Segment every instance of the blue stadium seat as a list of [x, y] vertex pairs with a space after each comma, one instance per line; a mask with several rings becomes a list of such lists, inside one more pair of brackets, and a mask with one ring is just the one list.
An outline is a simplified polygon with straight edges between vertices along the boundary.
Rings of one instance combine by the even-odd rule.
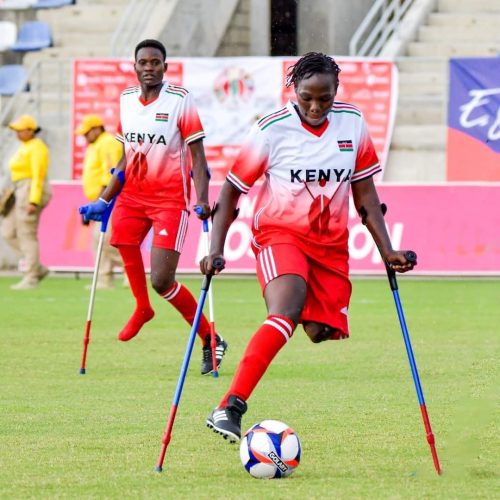
[[11, 48], [12, 51], [22, 52], [37, 51], [52, 46], [52, 36], [50, 27], [47, 23], [39, 21], [27, 21], [21, 25], [16, 42]]
[[57, 8], [66, 6], [76, 4], [76, 0], [37, 0], [33, 3], [32, 7], [36, 9]]
[[5, 96], [11, 96], [26, 85], [27, 71], [24, 66], [14, 64], [12, 65], [8, 65], [0, 66], [0, 95]]
[[9, 49], [15, 43], [17, 36], [17, 27], [15, 23], [10, 21], [0, 21], [0, 51], [4, 51]]

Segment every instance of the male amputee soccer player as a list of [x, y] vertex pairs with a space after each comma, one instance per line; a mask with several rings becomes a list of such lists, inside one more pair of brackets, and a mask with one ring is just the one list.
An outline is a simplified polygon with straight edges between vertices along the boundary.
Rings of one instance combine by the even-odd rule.
[[356, 208], [367, 212], [366, 224], [380, 249], [384, 260], [400, 273], [409, 270], [414, 266], [404, 257], [404, 251], [394, 251], [385, 226], [372, 176], [381, 170], [361, 112], [353, 105], [334, 101], [339, 82], [339, 68], [333, 59], [323, 54], [309, 53], [302, 57], [289, 71], [287, 85], [294, 85], [297, 102], [288, 102], [285, 107], [260, 119], [253, 127], [236, 160], [220, 193], [217, 210], [214, 216], [210, 254], [201, 261], [200, 266], [204, 274], [217, 273], [212, 264], [215, 258], [222, 258], [224, 243], [240, 195], [248, 193], [252, 185], [265, 174], [265, 180], [257, 198], [253, 223], [253, 249], [257, 259], [257, 273], [268, 311], [268, 316], [249, 342], [228, 391], [206, 421], [208, 426], [231, 441], [237, 441], [241, 436], [241, 419], [247, 408], [246, 402], [275, 356], [291, 337], [299, 321], [313, 343], [348, 338], [348, 311], [351, 289], [348, 273], [348, 228], [349, 191], [351, 187]]
[[[111, 181], [98, 202], [83, 208], [87, 217], [100, 219], [114, 197], [119, 193], [113, 212], [111, 244], [119, 249], [136, 303], [136, 310], [118, 336], [121, 341], [128, 341], [134, 337], [145, 323], [153, 318], [154, 312], [150, 303], [140, 245], [153, 226], [153, 236], [151, 255], [151, 282], [155, 291], [172, 304], [192, 326], [197, 306], [196, 300], [186, 287], [176, 281], [175, 274], [187, 231], [191, 183], [187, 147], [192, 157], [192, 174], [197, 197], [197, 205], [201, 207], [200, 220], [210, 216], [208, 196], [208, 170], [203, 147], [204, 132], [192, 96], [185, 88], [162, 81], [167, 68], [165, 47], [158, 40], [143, 40], [135, 49], [135, 69], [140, 86], [124, 89], [120, 99], [120, 129], [117, 137], [124, 145], [124, 152]], [[203, 346], [201, 372], [206, 375], [212, 371], [209, 322], [203, 314], [198, 330]], [[227, 343], [217, 334], [216, 357], [219, 366], [227, 348]], [[125, 182], [121, 190], [120, 174], [125, 171]]]

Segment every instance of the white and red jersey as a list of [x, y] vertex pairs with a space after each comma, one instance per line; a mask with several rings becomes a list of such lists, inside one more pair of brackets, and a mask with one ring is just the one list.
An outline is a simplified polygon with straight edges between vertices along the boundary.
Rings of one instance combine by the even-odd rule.
[[186, 89], [164, 82], [157, 99], [146, 102], [141, 98], [141, 87], [131, 87], [124, 90], [120, 98], [120, 125], [117, 137], [124, 145], [127, 163], [125, 185], [120, 196], [130, 201], [149, 206], [172, 208], [187, 208], [189, 204], [190, 188], [189, 163], [187, 155], [187, 145], [205, 137], [204, 131], [191, 95]]
[[293, 103], [289, 101], [285, 107], [260, 119], [252, 128], [227, 178], [230, 183], [243, 193], [247, 193], [252, 185], [264, 174], [265, 180], [256, 201], [253, 225], [254, 243], [257, 248], [268, 243], [289, 243], [291, 238], [298, 238], [307, 244], [332, 246], [347, 251], [348, 200], [350, 184], [372, 176], [381, 170], [376, 153], [361, 112], [353, 105], [335, 102], [323, 126], [319, 128], [313, 128], [302, 122]]

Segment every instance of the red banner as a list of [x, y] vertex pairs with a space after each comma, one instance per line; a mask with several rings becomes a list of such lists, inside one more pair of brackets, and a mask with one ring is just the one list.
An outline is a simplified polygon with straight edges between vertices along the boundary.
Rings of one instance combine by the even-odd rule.
[[[101, 115], [109, 132], [115, 133], [118, 127], [120, 118], [119, 99], [121, 93], [125, 88], [138, 85], [132, 61], [107, 59], [103, 60], [96, 59], [82, 60], [76, 59], [74, 63], [73, 78], [73, 131], [77, 127], [85, 114], [96, 114]], [[72, 146], [72, 156], [73, 162], [72, 175], [73, 179], [81, 178], [86, 142], [85, 137], [73, 135]], [[171, 61], [168, 66], [166, 77], [171, 83], [181, 85], [183, 80], [183, 67], [181, 62]]]
[[[297, 59], [273, 57], [235, 57], [231, 58], [187, 58], [176, 60], [169, 60], [166, 78], [172, 83], [185, 86], [194, 96], [206, 134], [205, 149], [213, 180], [223, 180], [237, 153], [241, 142], [256, 119], [282, 106], [293, 94], [293, 88], [286, 88], [285, 83], [287, 70]], [[376, 149], [383, 168], [389, 147], [397, 100], [397, 78], [396, 67], [392, 62], [366, 59], [336, 58], [341, 68], [339, 90], [336, 100], [349, 102], [359, 107], [364, 114]], [[110, 132], [116, 131], [119, 121], [119, 95], [124, 88], [138, 85], [132, 62], [124, 60], [85, 60], [75, 60], [74, 69], [73, 108], [73, 129], [85, 114], [94, 113], [101, 114]], [[73, 179], [80, 178], [86, 142], [83, 137], [75, 136], [73, 140]]]
[[[394, 247], [415, 250], [419, 256], [415, 274], [500, 275], [500, 184], [483, 185], [395, 186], [379, 185], [378, 190], [380, 199], [388, 205], [386, 222]], [[92, 270], [94, 265], [91, 249], [91, 228], [82, 225], [78, 207], [86, 202], [79, 183], [55, 183], [53, 187], [53, 199], [42, 214], [39, 234], [42, 262], [53, 269], [62, 270]], [[253, 208], [258, 188], [254, 188], [247, 196], [241, 196], [239, 217], [230, 228], [225, 251], [227, 262], [227, 272], [240, 273], [254, 273], [255, 261], [250, 245]], [[353, 274], [375, 274], [384, 273], [384, 267], [372, 238], [360, 221], [351, 202], [349, 217], [350, 239], [350, 266]], [[201, 237], [201, 223], [192, 215], [184, 248], [179, 265], [179, 272], [198, 272], [198, 262], [204, 252], [204, 241]], [[146, 267], [149, 267], [151, 238], [147, 236], [142, 249]], [[217, 200], [220, 184], [210, 187], [210, 200]]]

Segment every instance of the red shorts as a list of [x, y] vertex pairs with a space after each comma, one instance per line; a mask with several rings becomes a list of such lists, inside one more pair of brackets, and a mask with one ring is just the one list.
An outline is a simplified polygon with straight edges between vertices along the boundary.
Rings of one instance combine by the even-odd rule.
[[332, 340], [349, 336], [348, 321], [348, 310], [352, 287], [348, 277], [348, 265], [345, 259], [338, 259], [313, 257], [298, 246], [286, 243], [269, 245], [261, 248], [257, 256], [257, 275], [263, 292], [268, 283], [279, 276], [290, 274], [301, 276], [307, 282], [307, 292], [305, 304], [300, 319], [302, 323], [312, 321], [325, 324], [341, 331], [344, 335], [332, 337]]
[[113, 211], [112, 224], [112, 233], [110, 242], [112, 246], [129, 245], [141, 245], [152, 226], [153, 230], [152, 246], [175, 251], [181, 253], [186, 235], [188, 224], [188, 211], [180, 209], [170, 209], [132, 205], [129, 202], [125, 203], [118, 198]]

